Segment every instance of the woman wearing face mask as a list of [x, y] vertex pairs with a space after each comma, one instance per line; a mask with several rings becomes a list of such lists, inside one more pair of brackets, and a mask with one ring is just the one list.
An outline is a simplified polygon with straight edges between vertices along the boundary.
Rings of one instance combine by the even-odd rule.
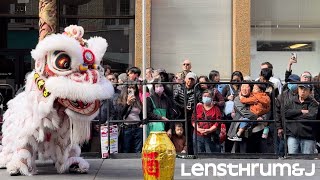
[[[151, 94], [149, 98], [147, 98], [147, 115], [148, 119], [153, 120], [169, 120], [174, 118], [177, 116], [176, 112], [172, 98], [170, 98], [166, 95], [164, 85], [160, 84], [161, 80], [159, 79], [155, 79], [154, 82], [158, 82], [160, 83], [158, 84], [154, 84], [153, 87], [154, 91]], [[172, 133], [172, 131], [169, 126], [172, 125], [168, 123], [164, 123], [163, 126], [157, 122], [155, 123], [149, 123], [148, 125], [149, 131], [167, 131], [168, 136], [170, 137]]]
[[[198, 152], [198, 153], [202, 153], [221, 152], [221, 147], [219, 141], [219, 135], [217, 131], [220, 127], [220, 123], [216, 122], [213, 121], [222, 119], [221, 118], [221, 114], [220, 109], [216, 106], [213, 105], [212, 100], [213, 95], [212, 91], [208, 90], [205, 90], [202, 95], [202, 103], [198, 103], [196, 107], [196, 117], [194, 114], [192, 118], [192, 123], [193, 127], [197, 127], [197, 129], [194, 133], [193, 138], [193, 144], [195, 145], [197, 141], [197, 147], [194, 146]], [[195, 120], [209, 120], [212, 122], [198, 122], [196, 125]]]
[[[208, 89], [212, 91], [213, 93], [212, 101], [213, 105], [217, 105], [220, 109], [221, 110], [223, 109], [225, 102], [223, 97], [219, 91], [218, 90], [218, 89], [212, 86], [209, 85], [211, 84], [200, 84], [200, 89], [199, 87], [200, 92], [198, 97], [198, 101], [196, 102], [202, 102], [202, 95], [204, 91]], [[198, 78], [198, 82], [201, 83], [209, 82], [209, 80], [207, 76], [201, 76]]]

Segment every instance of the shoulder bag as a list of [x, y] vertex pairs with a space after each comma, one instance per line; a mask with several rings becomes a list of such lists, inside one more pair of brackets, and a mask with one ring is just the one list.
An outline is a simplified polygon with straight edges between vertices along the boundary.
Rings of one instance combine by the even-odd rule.
[[[149, 124], [148, 122], [147, 134], [148, 136], [151, 131], [164, 131], [165, 129], [165, 124], [162, 122], [150, 122]], [[152, 103], [153, 107], [153, 113], [162, 117], [166, 117], [167, 111], [166, 109], [158, 108], [156, 106], [152, 98], [150, 97], [149, 97]]]

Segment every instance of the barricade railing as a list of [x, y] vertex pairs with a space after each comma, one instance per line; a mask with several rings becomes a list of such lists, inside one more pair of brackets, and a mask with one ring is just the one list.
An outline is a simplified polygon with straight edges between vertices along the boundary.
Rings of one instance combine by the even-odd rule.
[[[0, 95], [3, 97], [0, 97], [1, 98], [0, 101], [0, 128], [1, 126], [0, 131], [0, 135], [2, 135], [2, 129], [3, 119], [4, 107], [5, 97], [0, 91]], [[0, 88], [4, 88], [3, 87], [7, 89], [9, 89], [7, 88], [11, 89], [12, 93], [12, 99], [15, 95], [15, 91], [14, 89], [11, 85], [7, 84], [0, 84]], [[1, 143], [1, 139], [0, 141]]]
[[[220, 149], [220, 152], [210, 153], [199, 153], [198, 150], [198, 144], [197, 137], [198, 139], [197, 130], [197, 124], [200, 122], [209, 122], [213, 123], [217, 122], [226, 123], [231, 122], [229, 123], [236, 122], [265, 122], [274, 123], [274, 128], [276, 128], [275, 113], [275, 105], [274, 101], [275, 97], [275, 93], [274, 88], [272, 83], [264, 82], [256, 82], [252, 81], [254, 82], [207, 82], [197, 83], [194, 87], [194, 91], [198, 90], [201, 84], [214, 85], [228, 84], [229, 85], [237, 85], [241, 86], [243, 84], [247, 84], [251, 85], [256, 84], [262, 84], [269, 85], [272, 89], [271, 98], [271, 105], [273, 113], [272, 114], [271, 120], [243, 120], [239, 119], [227, 120], [199, 120], [197, 117], [196, 113], [196, 109], [195, 107], [194, 109], [193, 114], [195, 118], [194, 121], [195, 125], [193, 134], [195, 135], [194, 147], [195, 151], [195, 155], [198, 157], [205, 157], [210, 156], [208, 157], [227, 158], [256, 158], [260, 157], [269, 158], [269, 157], [274, 158], [276, 157], [276, 152], [272, 153], [230, 153], [226, 152], [222, 153]], [[197, 103], [198, 98], [195, 98], [194, 103], [196, 108]], [[274, 146], [276, 146], [276, 139], [274, 139]], [[274, 131], [274, 133], [273, 137], [277, 136], [276, 135], [276, 131]], [[240, 92], [240, 86], [239, 88], [239, 94]], [[228, 132], [226, 132], [226, 135], [228, 135]], [[235, 146], [235, 142], [233, 146]], [[223, 113], [222, 111], [221, 114]]]
[[[301, 152], [298, 154], [289, 154], [288, 149], [288, 142], [287, 125], [289, 123], [302, 122], [307, 123], [319, 123], [320, 125], [320, 120], [318, 119], [307, 120], [303, 120], [287, 119], [285, 115], [286, 110], [285, 109], [284, 98], [279, 97], [280, 106], [280, 110], [281, 114], [280, 113], [281, 118], [279, 123], [281, 123], [283, 130], [284, 151], [284, 158], [290, 159], [291, 158], [296, 158], [311, 159], [318, 158], [318, 153], [308, 154], [304, 154]], [[307, 84], [308, 85], [312, 85], [314, 91], [316, 83], [319, 86], [320, 82], [288, 82], [284, 84], [284, 87], [287, 87], [288, 84], [297, 84], [297, 86]], [[297, 87], [296, 92], [293, 92], [287, 88], [283, 88], [282, 91], [282, 96], [284, 96], [284, 93], [291, 93], [292, 97], [298, 97], [298, 87]], [[313, 137], [313, 139], [309, 139], [307, 140], [312, 140], [316, 143], [316, 137]], [[301, 140], [304, 137], [294, 137]], [[313, 96], [312, 95], [309, 97], [315, 100]], [[312, 134], [312, 136], [317, 135], [319, 136], [320, 134]], [[315, 145], [314, 150], [315, 152], [316, 145], [317, 144], [313, 144]], [[312, 131], [318, 131], [312, 128]], [[303, 148], [299, 145], [300, 150]], [[319, 103], [318, 105], [318, 111], [319, 109]], [[314, 128], [316, 126], [313, 124]], [[293, 103], [293, 102], [294, 101], [290, 102]]]
[[4, 87], [8, 88], [12, 90], [12, 97], [16, 96], [15, 95], [15, 89], [9, 84], [0, 84], [0, 87]]
[[[0, 84], [0, 89], [4, 88], [7, 89], [11, 89], [12, 93], [11, 93], [12, 95], [12, 99], [15, 95], [15, 91], [13, 87], [9, 84]], [[2, 106], [5, 104], [3, 104], [5, 100], [5, 96], [2, 94], [1, 93], [2, 98], [1, 96], [0, 109], [0, 116], [2, 116], [3, 111], [2, 111], [4, 107]], [[2, 122], [2, 121], [0, 122], [1, 124]]]
[[[151, 82], [142, 81], [138, 82], [128, 83], [124, 83], [118, 84], [120, 83], [115, 83], [115, 85], [122, 85], [126, 87], [132, 85], [149, 85], [162, 84], [163, 86], [166, 85], [179, 85], [183, 87], [184, 93], [184, 112], [180, 112], [180, 113], [184, 113], [184, 119], [176, 119], [162, 120], [158, 120], [144, 119], [141, 121], [142, 120], [132, 121], [130, 119], [130, 123], [142, 123], [143, 125], [153, 122], [160, 122], [169, 123], [180, 122], [184, 123], [186, 138], [186, 142], [188, 142], [189, 138], [187, 135], [188, 131], [187, 114], [186, 108], [185, 108], [187, 105], [187, 94], [186, 90], [185, 85], [184, 83], [168, 82]], [[117, 123], [124, 123], [125, 121], [121, 119], [109, 119], [110, 115], [109, 105], [107, 105], [107, 120], [105, 124], [107, 125], [108, 131], [108, 151], [109, 157], [116, 157], [118, 155], [110, 153], [110, 124]], [[101, 116], [101, 111], [100, 109], [99, 116], [100, 118]], [[101, 127], [101, 120], [99, 120], [99, 124]], [[127, 90], [125, 87], [123, 90]], [[110, 103], [108, 100], [106, 103]]]
[[[196, 117], [196, 107], [198, 99], [197, 100], [196, 94], [201, 84], [215, 85], [226, 84], [236, 84], [241, 86], [243, 84], [264, 84], [268, 85], [272, 88], [271, 99], [272, 109], [273, 113], [269, 120], [243, 120], [239, 119], [229, 120], [200, 120], [196, 118], [194, 119], [194, 123], [196, 124], [200, 122], [220, 122], [224, 123], [241, 122], [264, 122], [273, 123], [274, 129], [273, 138], [274, 142], [274, 147], [277, 147], [277, 140], [278, 136], [277, 129], [276, 107], [274, 87], [271, 83], [257, 82], [213, 82], [197, 83], [194, 87], [194, 92], [195, 92], [193, 113], [194, 117]], [[205, 157], [228, 158], [276, 158], [279, 156], [274, 148], [274, 153], [229, 153], [225, 152], [223, 153], [219, 152], [215, 153], [199, 153], [197, 147], [197, 133], [195, 133], [195, 144], [192, 146], [196, 147], [194, 152], [196, 157]], [[320, 123], [320, 119], [310, 120], [291, 120], [285, 118], [284, 101], [280, 100], [281, 123], [283, 128], [284, 152], [284, 158], [313, 158], [317, 156], [317, 154], [309, 155], [311, 154], [289, 154], [288, 152], [287, 137], [288, 139], [286, 128], [287, 123], [300, 122], [307, 122]], [[187, 146], [189, 146], [188, 141], [190, 137], [188, 137], [188, 121], [192, 121], [192, 119], [188, 120], [187, 117], [187, 92], [184, 83], [164, 82], [153, 82], [149, 83], [145, 81], [141, 82], [133, 83], [139, 85], [157, 84], [161, 84], [165, 85], [170, 84], [174, 85], [178, 84], [184, 87], [184, 113], [184, 119], [164, 120], [154, 120], [144, 119], [141, 121], [129, 121], [132, 122], [146, 124], [150, 122], [183, 122], [185, 126], [185, 131]], [[105, 124], [108, 126], [108, 153], [110, 158], [113, 154], [110, 153], [110, 125], [113, 123], [123, 123], [125, 120], [113, 119], [109, 119], [110, 113], [109, 105], [107, 104], [107, 119]], [[12, 89], [12, 98], [15, 94], [14, 88], [8, 84], [0, 84], [0, 86]], [[320, 82], [295, 82], [292, 84], [320, 84]], [[123, 83], [121, 84], [115, 84], [118, 85], [132, 85], [132, 83]], [[195, 126], [194, 131], [190, 133], [192, 134], [197, 131], [197, 126]], [[281, 94], [283, 95], [286, 89], [282, 88]], [[100, 128], [102, 120], [100, 118], [98, 121]], [[101, 116], [101, 109], [99, 113], [99, 119]], [[108, 101], [105, 103], [111, 103]]]

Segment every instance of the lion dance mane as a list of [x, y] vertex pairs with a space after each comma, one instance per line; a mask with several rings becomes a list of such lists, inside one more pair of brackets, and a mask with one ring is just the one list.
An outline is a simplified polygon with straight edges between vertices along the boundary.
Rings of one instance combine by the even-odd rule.
[[35, 61], [35, 68], [27, 77], [25, 91], [19, 94], [13, 99], [8, 102], [8, 108], [4, 115], [2, 150], [0, 154], [0, 168], [6, 168], [11, 175], [21, 174], [24, 175], [32, 175], [37, 173], [35, 162], [37, 158], [44, 160], [52, 160], [58, 173], [64, 173], [72, 167], [76, 167], [78, 173], [84, 173], [88, 171], [89, 165], [87, 161], [80, 157], [81, 150], [79, 146], [90, 139], [90, 121], [98, 115], [100, 105], [100, 101], [112, 97], [114, 91], [112, 85], [103, 75], [103, 69], [100, 64], [108, 45], [105, 39], [100, 37], [92, 37], [87, 40], [82, 38], [84, 31], [82, 27], [74, 25], [65, 28], [65, 32], [61, 34], [53, 34], [49, 35], [38, 43], [36, 47], [31, 53], [32, 57]]

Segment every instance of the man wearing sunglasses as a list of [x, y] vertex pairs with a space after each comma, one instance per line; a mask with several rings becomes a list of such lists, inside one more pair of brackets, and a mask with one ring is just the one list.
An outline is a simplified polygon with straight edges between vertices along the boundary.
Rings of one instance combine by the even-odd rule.
[[303, 82], [308, 82], [312, 81], [312, 76], [310, 72], [308, 71], [306, 71], [302, 73], [300, 77], [300, 81]]
[[191, 67], [191, 61], [189, 59], [185, 59], [182, 64], [182, 69], [184, 70], [180, 73], [182, 73], [181, 76], [182, 79], [185, 79], [186, 75], [190, 72], [191, 72], [192, 65]]

